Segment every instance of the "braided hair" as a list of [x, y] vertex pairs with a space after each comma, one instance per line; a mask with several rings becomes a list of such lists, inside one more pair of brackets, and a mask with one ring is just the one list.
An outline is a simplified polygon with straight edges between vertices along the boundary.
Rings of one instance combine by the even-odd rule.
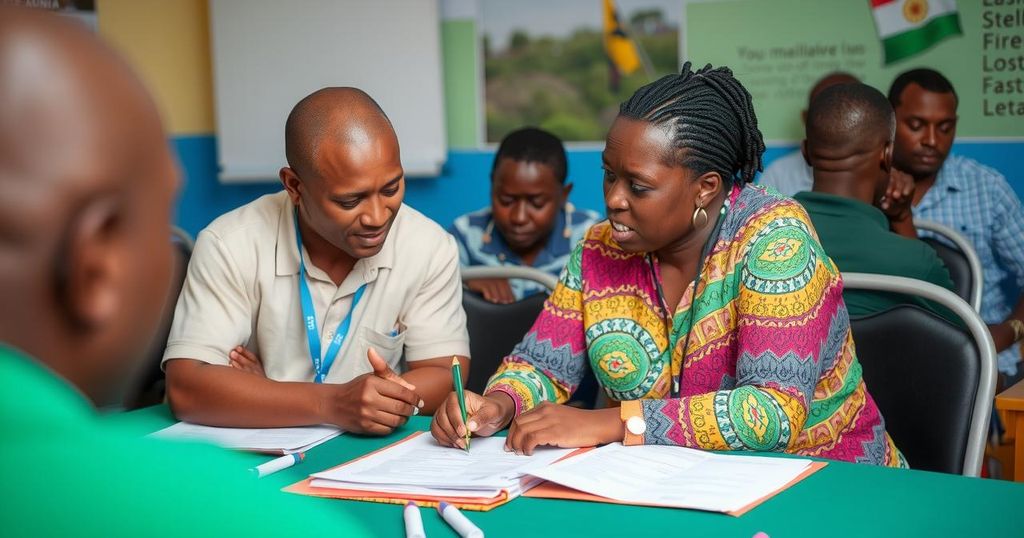
[[676, 151], [672, 158], [679, 164], [700, 174], [712, 171], [719, 173], [728, 186], [735, 183], [741, 186], [753, 181], [756, 173], [762, 170], [762, 157], [765, 147], [753, 108], [750, 94], [726, 67], [713, 68], [710, 64], [696, 71], [691, 71], [691, 62], [685, 62], [680, 73], [665, 76], [639, 89], [620, 106], [620, 116], [669, 127]]

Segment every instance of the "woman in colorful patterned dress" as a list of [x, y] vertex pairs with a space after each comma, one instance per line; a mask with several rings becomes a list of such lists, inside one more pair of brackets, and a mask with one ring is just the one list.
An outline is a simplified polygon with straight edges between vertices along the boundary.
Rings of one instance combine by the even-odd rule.
[[[750, 184], [760, 167], [764, 146], [748, 93], [727, 68], [691, 70], [687, 62], [679, 75], [669, 75], [640, 89], [625, 103], [609, 132], [603, 157], [604, 191], [608, 220], [592, 227], [574, 251], [557, 287], [525, 339], [506, 357], [482, 395], [466, 393], [469, 420], [463, 425], [456, 397], [452, 394], [435, 414], [431, 432], [440, 443], [461, 448], [466, 427], [475, 435], [488, 436], [508, 425], [507, 449], [529, 454], [538, 446], [582, 447], [614, 442], [677, 445], [712, 450], [780, 451], [844, 461], [903, 467], [907, 464], [884, 429], [884, 421], [863, 382], [844, 303], [839, 271], [821, 249], [808, 217], [799, 204]], [[607, 409], [583, 410], [562, 405], [577, 387], [587, 360], [613, 405]]]

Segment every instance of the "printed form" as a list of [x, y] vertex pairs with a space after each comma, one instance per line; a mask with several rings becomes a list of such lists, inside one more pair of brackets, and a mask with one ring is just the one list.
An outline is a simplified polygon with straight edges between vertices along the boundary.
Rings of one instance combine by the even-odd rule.
[[[439, 445], [429, 434], [421, 434], [362, 459], [324, 472], [313, 474], [314, 486], [359, 489], [372, 485], [379, 491], [392, 490], [381, 486], [396, 486], [395, 491], [437, 492], [492, 491], [518, 488], [522, 478], [574, 451], [574, 449], [538, 448], [532, 457], [504, 451], [505, 438], [474, 438], [469, 452]], [[334, 482], [333, 486], [326, 482]]]
[[738, 510], [783, 488], [802, 474], [812, 462], [806, 459], [716, 454], [675, 446], [650, 445], [627, 447], [618, 442], [576, 456], [532, 472], [534, 476], [574, 489], [595, 495], [632, 504], [654, 505], [725, 512]]

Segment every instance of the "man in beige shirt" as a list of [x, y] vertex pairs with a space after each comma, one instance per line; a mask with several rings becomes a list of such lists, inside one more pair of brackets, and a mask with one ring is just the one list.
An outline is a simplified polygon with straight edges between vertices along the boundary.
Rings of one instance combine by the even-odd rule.
[[288, 165], [279, 172], [286, 191], [264, 197], [220, 217], [200, 233], [176, 310], [164, 357], [170, 405], [180, 419], [209, 425], [243, 427], [276, 427], [328, 423], [356, 432], [387, 434], [413, 414], [432, 411], [451, 389], [451, 359], [456, 355], [468, 371], [468, 339], [455, 241], [439, 226], [403, 203], [404, 181], [397, 138], [387, 116], [367, 94], [352, 88], [325, 88], [301, 100], [288, 117], [285, 136]]

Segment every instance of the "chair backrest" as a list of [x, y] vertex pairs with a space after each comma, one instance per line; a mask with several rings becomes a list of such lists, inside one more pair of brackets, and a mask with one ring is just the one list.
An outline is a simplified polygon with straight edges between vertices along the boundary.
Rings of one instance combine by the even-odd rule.
[[168, 338], [178, 297], [183, 286], [194, 245], [192, 237], [175, 226], [172, 230], [171, 242], [174, 252], [174, 265], [173, 278], [157, 332], [144, 359], [145, 365], [140, 371], [140, 376], [126, 395], [123, 404], [126, 411], [157, 404], [163, 401], [165, 392], [164, 373], [160, 365]]
[[467, 388], [478, 393], [482, 393], [488, 379], [497, 369], [501, 361], [524, 337], [542, 310], [547, 294], [536, 294], [511, 304], [497, 304], [488, 302], [478, 295], [468, 291], [463, 294], [463, 306], [467, 315], [467, 327], [470, 339], [471, 363]]
[[921, 219], [914, 219], [914, 225], [920, 231], [929, 232], [934, 235], [925, 235], [921, 239], [934, 249], [949, 271], [954, 284], [956, 294], [969, 303], [976, 312], [980, 312], [983, 283], [983, 275], [981, 263], [970, 241], [962, 235], [951, 228], [935, 222]]
[[[538, 294], [509, 305], [499, 305], [486, 302], [482, 297], [468, 291], [463, 294], [463, 305], [467, 315], [467, 326], [470, 338], [471, 363], [468, 388], [476, 392], [483, 390], [489, 377], [493, 374], [501, 362], [524, 337], [542, 310], [546, 295]], [[531, 267], [517, 266], [474, 266], [460, 268], [463, 281], [485, 278], [514, 278], [532, 280], [545, 286], [550, 291], [554, 291], [559, 279], [550, 274]], [[603, 399], [604, 393], [588, 364], [586, 363], [582, 380], [567, 405], [585, 408], [604, 407]]]
[[948, 290], [923, 281], [892, 276], [843, 273], [844, 288], [890, 292], [918, 296], [945, 306], [961, 317], [967, 326], [967, 331], [955, 326], [925, 310], [911, 305], [898, 306], [883, 312], [851, 320], [853, 336], [866, 385], [886, 421], [886, 428], [912, 468], [973, 476], [979, 476], [994, 394], [996, 357], [994, 345], [984, 323], [970, 305]]
[[[463, 306], [467, 315], [467, 328], [470, 339], [471, 364], [467, 389], [478, 393], [482, 392], [490, 376], [495, 372], [501, 361], [524, 337], [542, 310], [547, 294], [536, 294], [511, 304], [497, 304], [488, 302], [475, 293], [463, 290]], [[517, 278], [535, 281], [553, 291], [557, 284], [557, 278], [539, 269], [521, 266], [472, 266], [460, 268], [462, 281], [490, 278]]]
[[951, 247], [934, 237], [925, 237], [920, 239], [933, 248], [948, 270], [954, 285], [954, 292], [965, 301], [970, 301], [973, 282], [973, 276], [966, 256], [958, 249]]
[[461, 268], [461, 277], [463, 281], [478, 279], [503, 278], [509, 278], [531, 280], [539, 283], [545, 286], [549, 292], [554, 290], [559, 280], [554, 276], [548, 273], [535, 268], [522, 266], [471, 266]]

